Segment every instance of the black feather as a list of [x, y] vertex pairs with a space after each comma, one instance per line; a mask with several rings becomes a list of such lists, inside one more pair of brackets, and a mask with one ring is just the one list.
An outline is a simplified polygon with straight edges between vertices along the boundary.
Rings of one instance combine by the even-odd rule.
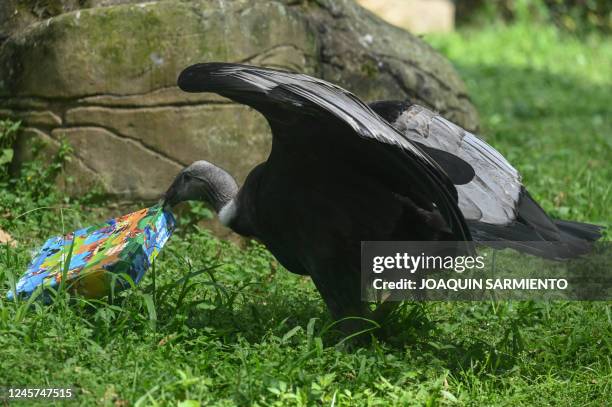
[[573, 258], [590, 253], [594, 242], [600, 238], [602, 229], [600, 226], [576, 222], [551, 219], [530, 195], [526, 189], [522, 188], [520, 198], [516, 220], [508, 225], [495, 225], [478, 222], [467, 222], [470, 226], [474, 240], [487, 242], [491, 246], [502, 248], [511, 248], [545, 258], [560, 260]]
[[[426, 152], [446, 173], [454, 185], [463, 185], [472, 181], [475, 175], [475, 171], [471, 165], [462, 159], [445, 151], [427, 146], [418, 142], [414, 141], [412, 142]], [[400, 115], [410, 107], [411, 103], [407, 101], [376, 101], [368, 104], [371, 109], [392, 125], [398, 119]]]
[[290, 271], [310, 275], [335, 319], [353, 315], [367, 316], [369, 311], [361, 301], [360, 272], [361, 240], [434, 240], [443, 238], [460, 241], [471, 241], [470, 231], [457, 204], [457, 191], [447, 173], [426, 151], [401, 134], [354, 95], [335, 85], [306, 75], [236, 64], [211, 63], [194, 65], [184, 70], [178, 80], [179, 88], [191, 92], [213, 92], [250, 106], [264, 115], [272, 131], [272, 149], [267, 161], [248, 177], [237, 196], [238, 218], [233, 223], [245, 225]]

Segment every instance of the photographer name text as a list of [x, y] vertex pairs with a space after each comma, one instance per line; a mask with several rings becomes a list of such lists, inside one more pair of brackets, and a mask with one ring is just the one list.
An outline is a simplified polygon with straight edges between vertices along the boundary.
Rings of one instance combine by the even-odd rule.
[[379, 278], [372, 281], [374, 289], [381, 290], [439, 290], [462, 291], [485, 290], [566, 290], [568, 286], [567, 280], [550, 278], [542, 279], [535, 278], [523, 279], [500, 278], [496, 279], [440, 279], [428, 278], [417, 281], [410, 279], [404, 278], [392, 281], [388, 281]]

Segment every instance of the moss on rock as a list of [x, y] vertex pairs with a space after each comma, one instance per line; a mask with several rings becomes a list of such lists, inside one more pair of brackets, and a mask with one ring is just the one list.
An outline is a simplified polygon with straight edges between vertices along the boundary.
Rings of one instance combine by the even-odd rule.
[[[477, 127], [477, 116], [465, 93], [464, 85], [450, 64], [420, 39], [385, 23], [350, 0], [283, 1], [211, 0], [166, 0], [154, 2], [140, 2], [136, 0], [47, 0], [43, 14], [32, 11], [37, 0], [29, 0], [20, 6], [30, 15], [18, 29], [7, 28], [0, 12], [1, 28], [11, 36], [0, 45], [0, 113], [23, 118], [26, 125], [38, 132], [36, 137], [52, 140], [56, 134], [68, 134], [75, 143], [76, 155], [86, 168], [93, 168], [109, 193], [127, 198], [150, 198], [157, 195], [179, 166], [200, 158], [220, 163], [242, 180], [253, 165], [265, 159], [269, 148], [267, 123], [258, 115], [245, 107], [227, 106], [227, 100], [210, 95], [190, 95], [180, 92], [174, 85], [179, 72], [190, 64], [208, 61], [240, 62], [306, 72], [340, 84], [364, 99], [411, 99], [433, 107], [468, 129]], [[104, 166], [104, 157], [96, 157], [97, 150], [103, 148], [129, 162], [134, 178], [122, 178], [119, 163]], [[152, 172], [150, 166], [161, 162], [168, 173]], [[161, 182], [151, 182], [146, 175], [156, 173]], [[28, 142], [21, 142], [18, 147], [27, 149]], [[8, 0], [13, 8], [15, 0]], [[153, 161], [141, 157], [155, 157]]]

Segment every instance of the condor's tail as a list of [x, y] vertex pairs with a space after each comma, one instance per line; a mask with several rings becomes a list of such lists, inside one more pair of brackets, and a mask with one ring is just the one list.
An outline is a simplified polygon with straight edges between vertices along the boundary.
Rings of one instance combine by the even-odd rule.
[[484, 242], [491, 246], [498, 248], [510, 248], [545, 258], [559, 260], [575, 258], [589, 253], [593, 248], [593, 243], [602, 237], [603, 227], [591, 224], [572, 221], [551, 219], [523, 187], [516, 217], [512, 223], [505, 225], [495, 225], [476, 221], [468, 222], [474, 240]]

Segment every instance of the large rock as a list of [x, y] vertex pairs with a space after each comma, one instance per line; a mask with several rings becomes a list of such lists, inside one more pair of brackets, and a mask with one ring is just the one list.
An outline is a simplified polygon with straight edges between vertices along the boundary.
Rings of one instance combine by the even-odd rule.
[[15, 9], [22, 20], [11, 24], [11, 6], [16, 0], [8, 0], [0, 11], [1, 32], [9, 36], [0, 47], [0, 116], [20, 118], [28, 130], [17, 144], [17, 159], [25, 159], [30, 144], [39, 139], [53, 150], [62, 137], [74, 146], [76, 158], [68, 168], [76, 182], [70, 190], [76, 193], [97, 184], [110, 194], [124, 198], [149, 200], [157, 197], [181, 167], [197, 159], [206, 159], [224, 166], [241, 181], [253, 166], [264, 160], [268, 152], [270, 139], [266, 122], [251, 109], [236, 105], [214, 95], [182, 93], [174, 86], [178, 73], [192, 63], [208, 61], [229, 61], [276, 67], [305, 72], [340, 84], [364, 99], [412, 99], [433, 107], [452, 120], [471, 130], [477, 126], [477, 115], [466, 94], [464, 85], [450, 64], [421, 40], [382, 21], [350, 0], [289, 1], [195, 0], [191, 1], [171, 0], [141, 3], [131, 0], [48, 1], [42, 3], [56, 6], [38, 11], [23, 5]]

